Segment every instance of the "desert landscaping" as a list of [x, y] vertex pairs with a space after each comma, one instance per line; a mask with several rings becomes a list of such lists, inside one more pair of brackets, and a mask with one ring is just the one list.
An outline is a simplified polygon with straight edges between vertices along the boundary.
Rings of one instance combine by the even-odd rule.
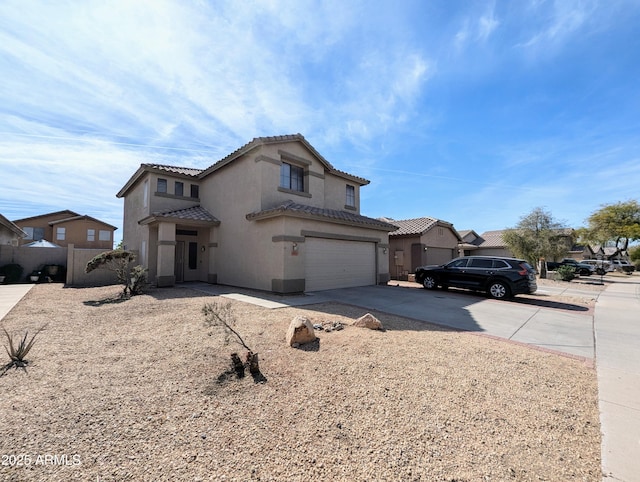
[[[37, 284], [1, 322], [7, 331], [18, 336], [46, 325], [29, 353], [27, 369], [10, 369], [0, 379], [1, 480], [15, 481], [285, 480], [289, 481], [328, 480], [426, 480], [447, 481], [562, 480], [601, 481], [600, 438], [596, 374], [592, 362], [373, 311], [385, 330], [373, 330], [351, 326], [364, 309], [332, 302], [273, 310], [229, 299], [237, 320], [236, 329], [259, 356], [262, 379], [257, 383], [251, 375], [239, 380], [226, 374], [230, 367], [230, 354], [242, 348], [225, 340], [223, 332], [204, 324], [203, 305], [224, 299], [186, 288], [154, 289], [125, 301], [118, 300], [119, 286], [77, 289], [55, 284]], [[285, 341], [286, 330], [294, 317], [305, 316], [315, 324], [343, 324], [342, 331], [317, 331], [318, 341], [292, 349]]]

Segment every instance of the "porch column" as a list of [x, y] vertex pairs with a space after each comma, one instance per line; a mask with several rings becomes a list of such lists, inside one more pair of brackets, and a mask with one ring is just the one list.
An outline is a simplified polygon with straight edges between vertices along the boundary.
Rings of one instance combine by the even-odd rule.
[[208, 267], [207, 282], [213, 284], [217, 284], [217, 276], [216, 255], [218, 245], [217, 240], [217, 227], [215, 226], [209, 228], [208, 258]]
[[158, 287], [165, 287], [175, 285], [175, 257], [176, 235], [176, 227], [175, 223], [161, 222], [158, 225], [157, 267], [156, 283]]

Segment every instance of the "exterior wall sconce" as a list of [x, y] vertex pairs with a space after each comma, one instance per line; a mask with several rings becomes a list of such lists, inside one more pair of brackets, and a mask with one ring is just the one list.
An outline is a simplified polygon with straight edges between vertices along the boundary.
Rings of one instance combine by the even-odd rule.
[[297, 256], [298, 254], [298, 244], [294, 242], [292, 245], [292, 253], [290, 253], [294, 256]]
[[387, 254], [387, 248], [385, 248], [387, 247], [383, 248], [383, 254]]
[[205, 245], [202, 245], [201, 247], [201, 251], [204, 252], [205, 252], [206, 248]]

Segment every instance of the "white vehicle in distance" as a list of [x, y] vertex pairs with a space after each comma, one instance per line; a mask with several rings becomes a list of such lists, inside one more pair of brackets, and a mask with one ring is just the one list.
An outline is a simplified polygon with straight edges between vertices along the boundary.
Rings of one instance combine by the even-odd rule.
[[595, 273], [599, 275], [603, 275], [607, 272], [611, 272], [615, 270], [615, 269], [611, 262], [606, 260], [590, 259], [586, 259], [581, 261], [581, 263], [586, 264], [592, 266]]
[[616, 271], [625, 273], [631, 275], [635, 270], [635, 266], [628, 261], [623, 259], [612, 259], [611, 262], [613, 267]]

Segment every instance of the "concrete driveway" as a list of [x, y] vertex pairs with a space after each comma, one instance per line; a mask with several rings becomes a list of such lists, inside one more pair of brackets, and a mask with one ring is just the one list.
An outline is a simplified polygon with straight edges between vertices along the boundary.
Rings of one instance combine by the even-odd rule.
[[[594, 358], [594, 342], [593, 311], [581, 305], [569, 303], [551, 302], [548, 297], [554, 293], [554, 288], [541, 288], [536, 294], [525, 297], [517, 296], [511, 300], [501, 301], [490, 299], [483, 294], [451, 289], [430, 291], [423, 289], [414, 283], [401, 283], [396, 286], [375, 286], [327, 291], [313, 295], [331, 300], [433, 323], [461, 330], [481, 333], [590, 359]], [[598, 292], [586, 292], [585, 297], [597, 297]]]

